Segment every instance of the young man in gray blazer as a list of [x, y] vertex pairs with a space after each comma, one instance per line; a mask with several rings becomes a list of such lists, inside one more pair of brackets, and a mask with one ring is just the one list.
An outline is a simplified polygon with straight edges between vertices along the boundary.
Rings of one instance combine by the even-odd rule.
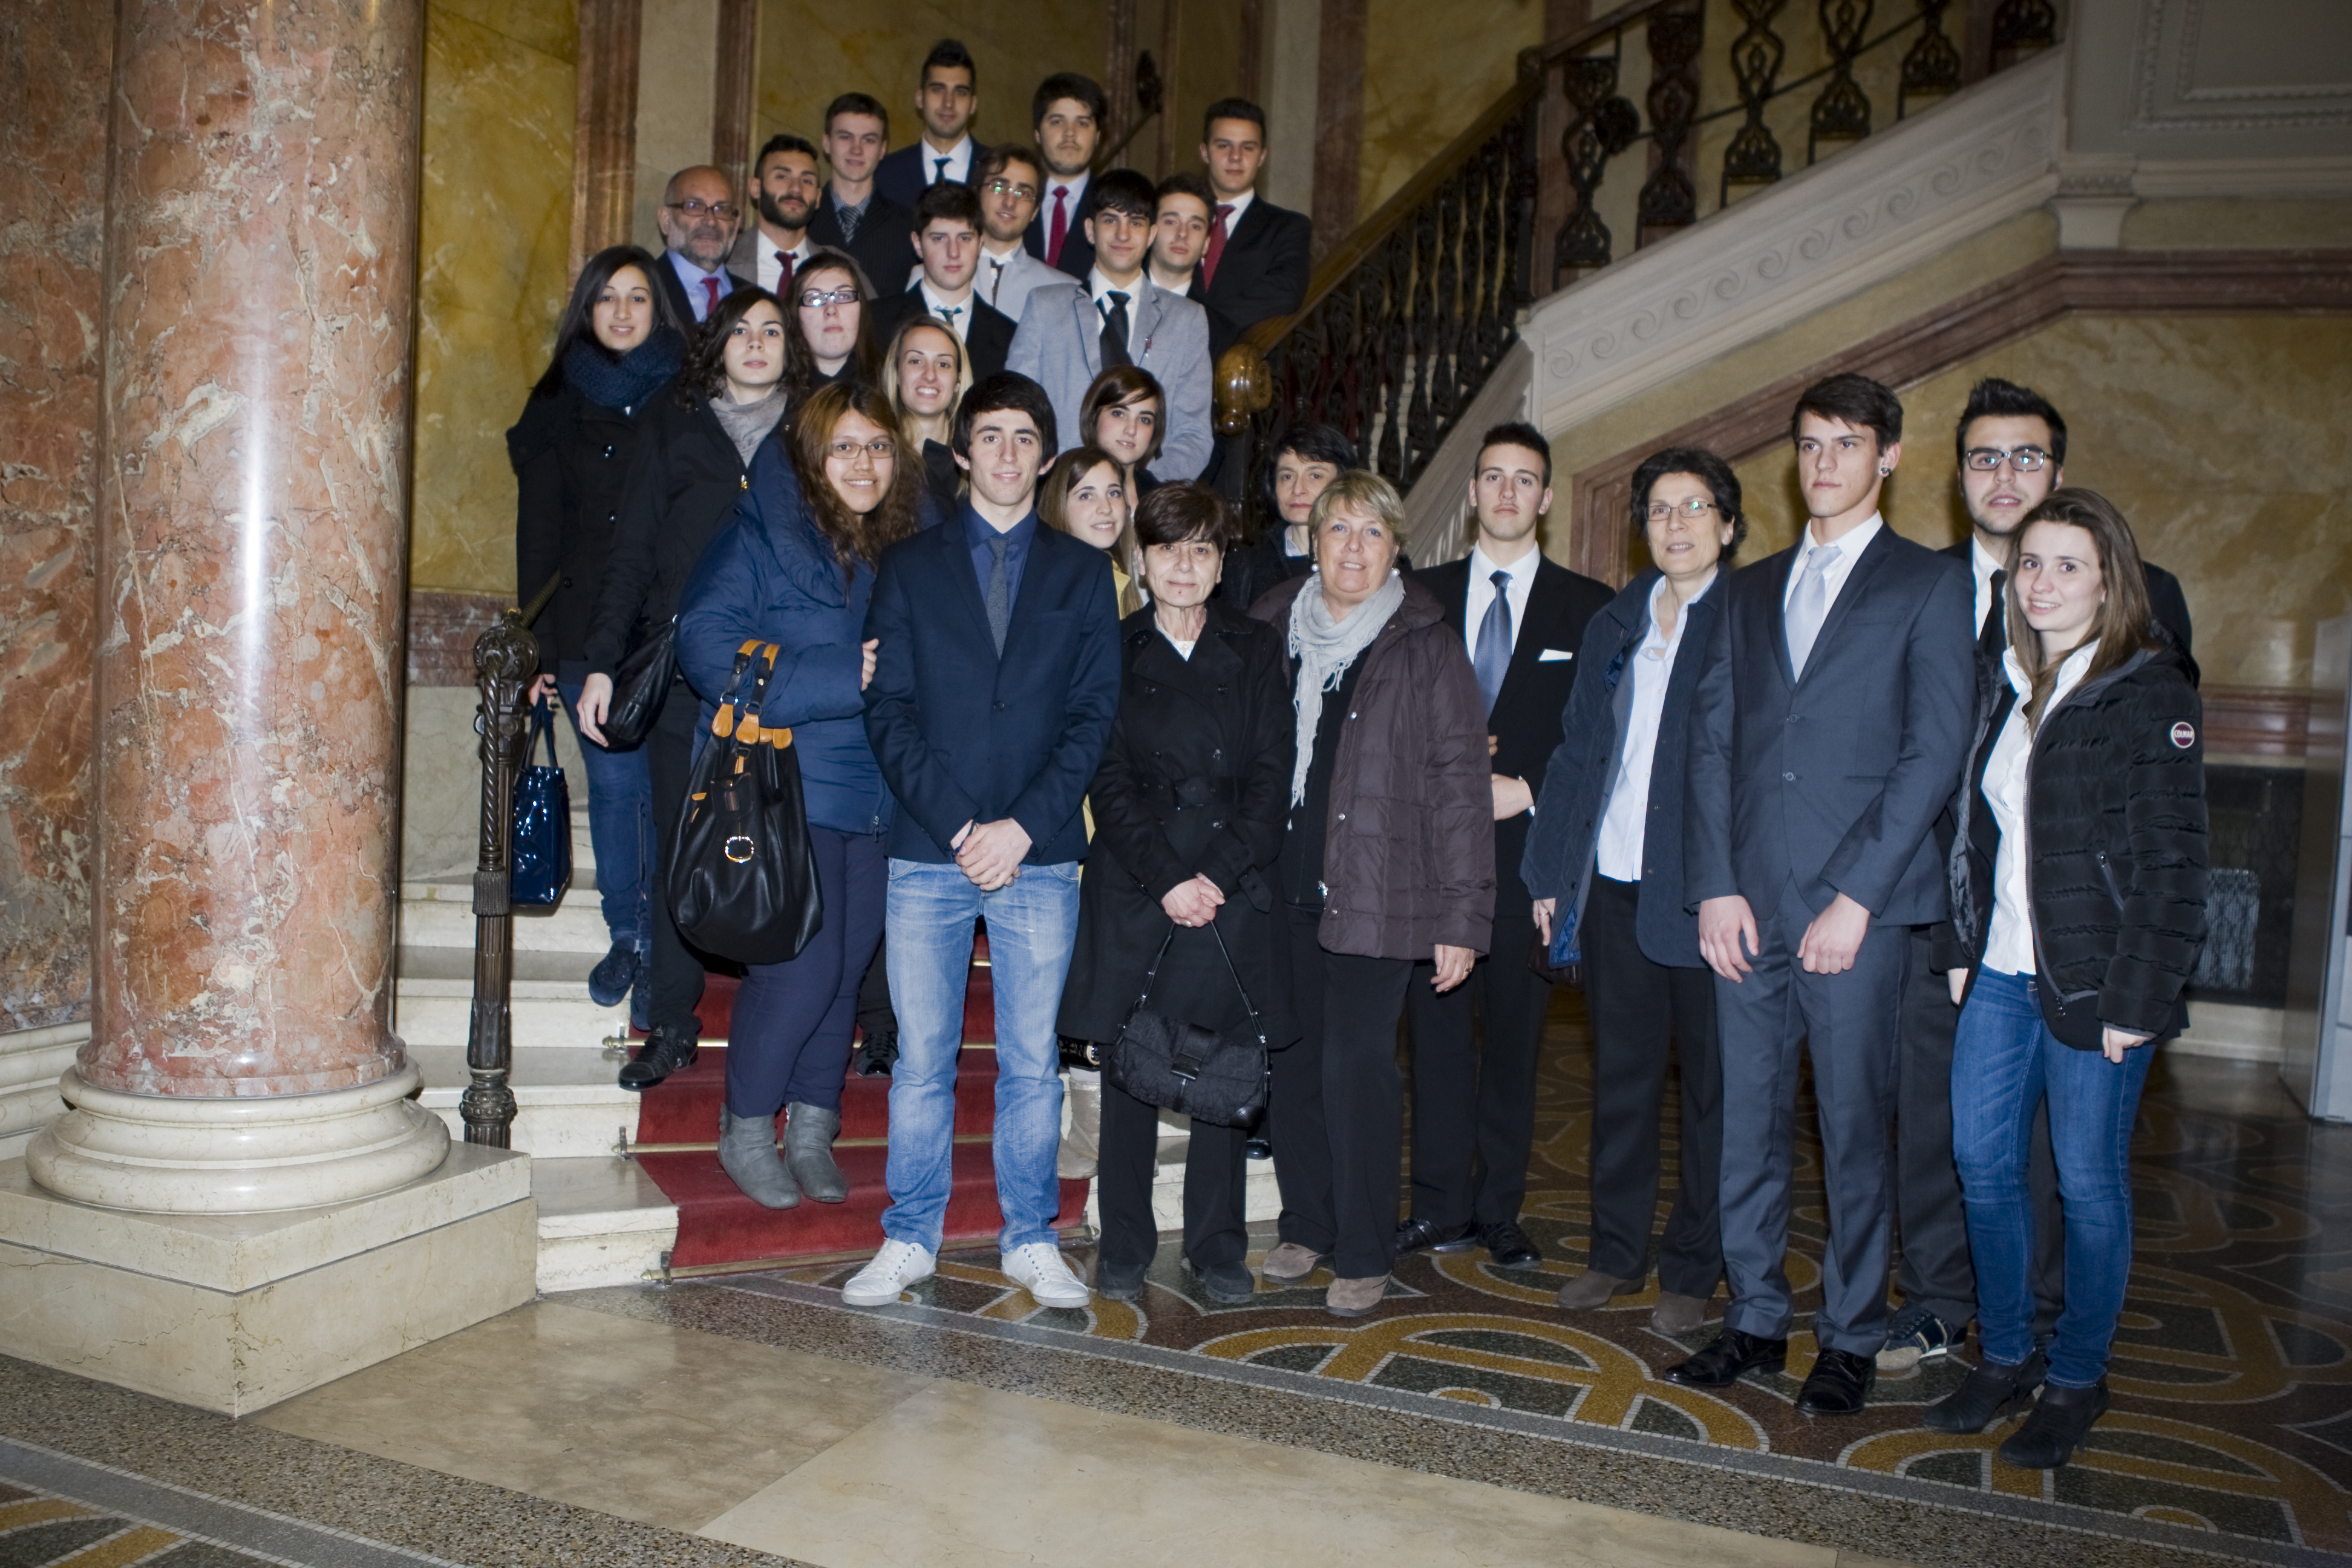
[[1094, 434], [1080, 427], [1079, 415], [1087, 389], [1106, 366], [1130, 364], [1152, 374], [1166, 393], [1165, 437], [1150, 472], [1163, 482], [1197, 478], [1210, 458], [1213, 443], [1208, 320], [1202, 305], [1156, 287], [1146, 274], [1146, 258], [1154, 226], [1155, 191], [1150, 180], [1129, 170], [1116, 170], [1095, 181], [1092, 212], [1083, 225], [1096, 258], [1085, 281], [1036, 287], [1028, 296], [1005, 368], [1040, 383], [1052, 401], [1057, 422], [1072, 446], [1087, 445]]
[[1716, 973], [1726, 1115], [1719, 1187], [1725, 1263], [1733, 1298], [1717, 1340], [1665, 1374], [1688, 1386], [1725, 1387], [1750, 1369], [1781, 1370], [1793, 1311], [1785, 1268], [1801, 1047], [1811, 1056], [1822, 1142], [1829, 1234], [1814, 1331], [1821, 1351], [1796, 1403], [1809, 1414], [1857, 1414], [1866, 1402], [1885, 1334], [1892, 1192], [1889, 1156], [1899, 1014], [1911, 952], [1909, 928], [1945, 917], [1947, 882], [1933, 826], [1954, 791], [1970, 736], [1974, 700], [1970, 582], [1966, 567], [1892, 532], [1877, 509], [1883, 484], [1900, 458], [1901, 405], [1885, 386], [1846, 374], [1818, 383], [1801, 396], [1790, 428], [1810, 523], [1797, 543], [1733, 576], [1690, 713], [1685, 895], [1697, 912], [1700, 952]]

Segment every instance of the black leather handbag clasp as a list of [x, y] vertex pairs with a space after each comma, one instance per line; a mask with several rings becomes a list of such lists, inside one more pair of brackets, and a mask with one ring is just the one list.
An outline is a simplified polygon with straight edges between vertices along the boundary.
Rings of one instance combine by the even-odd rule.
[[1223, 1031], [1212, 1030], [1149, 1008], [1157, 972], [1177, 931], [1173, 924], [1147, 973], [1144, 988], [1109, 1053], [1105, 1069], [1112, 1083], [1134, 1098], [1213, 1124], [1246, 1128], [1263, 1113], [1266, 1098], [1266, 1042], [1262, 1021], [1240, 980], [1220, 931], [1213, 921], [1209, 928], [1244, 1005], [1246, 1022]]

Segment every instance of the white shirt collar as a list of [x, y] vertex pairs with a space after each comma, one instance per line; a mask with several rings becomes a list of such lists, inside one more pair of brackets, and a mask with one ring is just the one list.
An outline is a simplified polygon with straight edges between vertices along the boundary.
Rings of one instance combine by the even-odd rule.
[[[2042, 709], [2045, 716], [2056, 702], [2080, 683], [2095, 654], [2098, 639], [2091, 638], [2072, 650], [2062, 663], [2050, 702]], [[2004, 650], [2003, 658], [2004, 670], [2013, 689], [2021, 698], [2030, 695], [2033, 678], [2025, 670], [2013, 647]]]
[[1212, 224], [1213, 227], [1215, 205], [1222, 205], [1231, 207], [1227, 218], [1227, 235], [1229, 240], [1233, 231], [1239, 224], [1244, 213], [1255, 199], [1255, 188], [1229, 200], [1213, 195]]
[[1970, 554], [1972, 569], [1979, 581], [1989, 581], [1995, 573], [2005, 570], [2005, 563], [1994, 558], [1985, 548], [1980, 538], [1971, 529], [1970, 539]]
[[701, 279], [723, 277], [724, 267], [706, 269], [694, 263], [681, 251], [672, 249], [666, 253], [681, 281], [691, 285]]
[[1540, 549], [1531, 550], [1517, 560], [1507, 564], [1497, 563], [1484, 553], [1483, 545], [1474, 547], [1471, 557], [1471, 571], [1474, 580], [1482, 584], [1490, 583], [1493, 573], [1497, 570], [1505, 571], [1512, 578], [1511, 586], [1515, 591], [1531, 583], [1542, 557]]
[[[1114, 289], [1099, 267], [1089, 268], [1087, 282], [1090, 299], [1101, 309], [1107, 310], [1110, 307], [1107, 297]], [[1128, 295], [1131, 321], [1146, 292], [1152, 288], [1147, 268], [1131, 285], [1118, 290]]]
[[1826, 545], [1818, 542], [1809, 520], [1801, 537], [1805, 547], [1800, 556], [1800, 563], [1815, 549], [1834, 548], [1840, 552], [1839, 568], [1846, 567], [1858, 558], [1885, 526], [1882, 513], [1874, 510], [1867, 520]]
[[[927, 277], [919, 284], [919, 291], [927, 311], [931, 314], [942, 316], [953, 325], [960, 338], [967, 336], [970, 323], [978, 297], [976, 290], [969, 290], [961, 301], [950, 301], [935, 291]], [[950, 308], [955, 311], [954, 316], [945, 316]]]
[[1065, 188], [1068, 191], [1066, 202], [1070, 223], [1074, 227], [1077, 220], [1077, 209], [1090, 183], [1091, 174], [1087, 171], [1067, 178], [1047, 174], [1040, 199], [1040, 215], [1050, 223], [1054, 191]]
[[927, 139], [919, 138], [918, 143], [923, 184], [927, 186], [934, 182], [932, 176], [940, 157], [949, 159], [948, 171], [969, 171], [975, 141], [968, 132], [948, 152], [942, 153], [932, 146]]

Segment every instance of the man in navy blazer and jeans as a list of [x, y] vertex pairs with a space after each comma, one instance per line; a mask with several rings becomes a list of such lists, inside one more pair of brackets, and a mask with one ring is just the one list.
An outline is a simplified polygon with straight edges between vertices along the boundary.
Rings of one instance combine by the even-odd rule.
[[1003, 372], [976, 383], [958, 407], [951, 449], [971, 480], [967, 503], [947, 523], [891, 546], [880, 562], [866, 632], [879, 644], [866, 701], [868, 739], [899, 807], [889, 836], [886, 930], [901, 1053], [891, 1076], [884, 1247], [844, 1289], [849, 1305], [885, 1305], [933, 1271], [950, 1188], [956, 1071], [974, 921], [984, 917], [989, 931], [998, 1061], [993, 1141], [1003, 1271], [1045, 1306], [1084, 1307], [1090, 1294], [1062, 1260], [1055, 1241], [1061, 1102], [1055, 1019], [1074, 939], [1087, 833], [1080, 809], [1117, 710], [1120, 683], [1116, 598], [1107, 554], [1039, 522], [1034, 504], [1038, 478], [1056, 451], [1054, 407], [1035, 382]]
[[1908, 928], [1945, 917], [1947, 879], [1933, 826], [1954, 789], [1970, 737], [1974, 696], [1970, 581], [1965, 567], [1892, 532], [1877, 510], [1881, 489], [1900, 458], [1901, 405], [1886, 387], [1848, 374], [1818, 383], [1801, 396], [1791, 428], [1810, 524], [1795, 546], [1743, 569], [1730, 580], [1690, 712], [1684, 895], [1697, 913], [1700, 952], [1716, 973], [1725, 1109], [1719, 1187], [1725, 1265], [1733, 1295], [1719, 1338], [1665, 1375], [1689, 1386], [1724, 1387], [1750, 1369], [1781, 1370], [1792, 1313], [1786, 1254], [1800, 1046], [1811, 1056], [1822, 1142], [1829, 1236], [1814, 1329], [1821, 1351], [1797, 1400], [1808, 1414], [1855, 1414], [1865, 1405], [1885, 1332], [1892, 1189], [1889, 1153], [1899, 1013], [1911, 948]]

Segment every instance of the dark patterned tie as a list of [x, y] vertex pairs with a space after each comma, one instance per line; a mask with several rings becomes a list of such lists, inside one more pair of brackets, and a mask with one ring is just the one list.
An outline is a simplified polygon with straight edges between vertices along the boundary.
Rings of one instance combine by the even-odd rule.
[[1104, 297], [1109, 302], [1100, 340], [1101, 363], [1104, 370], [1130, 365], [1132, 362], [1128, 347], [1130, 327], [1128, 307], [1129, 297], [1125, 291], [1110, 290]]
[[1010, 540], [999, 533], [986, 541], [992, 558], [985, 600], [986, 614], [997, 654], [1002, 657], [1009, 626], [1010, 599], [1006, 564], [1006, 554]]

